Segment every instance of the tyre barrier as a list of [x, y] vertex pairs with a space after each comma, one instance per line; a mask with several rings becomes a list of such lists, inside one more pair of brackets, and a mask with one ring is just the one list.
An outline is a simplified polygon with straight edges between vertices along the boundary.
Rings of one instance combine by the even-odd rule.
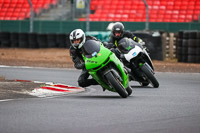
[[200, 63], [200, 31], [179, 31], [178, 35], [177, 52], [177, 56], [178, 62], [182, 62], [195, 63]]
[[10, 37], [10, 33], [8, 32], [0, 32], [0, 46], [3, 47], [7, 48], [11, 46]]
[[28, 37], [29, 48], [39, 48], [37, 38], [37, 33], [30, 33], [29, 32]]
[[10, 43], [11, 46], [9, 47], [16, 48], [19, 46], [19, 42], [18, 41], [19, 37], [17, 33], [10, 33], [10, 41], [11, 45]]
[[19, 47], [22, 48], [29, 48], [29, 46], [28, 43], [29, 45], [28, 41], [29, 43], [28, 38], [28, 34], [26, 33], [20, 33], [19, 36]]
[[151, 59], [158, 60], [163, 60], [163, 56], [162, 41], [162, 35], [160, 34], [163, 34], [159, 31], [152, 31], [146, 32], [148, 31], [142, 32], [144, 31], [140, 31], [136, 32], [133, 32], [135, 36], [139, 37], [140, 38], [144, 41], [146, 46], [149, 51], [148, 51], [151, 58]]
[[0, 48], [68, 48], [70, 47], [69, 34], [56, 34], [48, 33], [50, 34], [32, 33], [27, 33], [9, 32], [0, 32]]

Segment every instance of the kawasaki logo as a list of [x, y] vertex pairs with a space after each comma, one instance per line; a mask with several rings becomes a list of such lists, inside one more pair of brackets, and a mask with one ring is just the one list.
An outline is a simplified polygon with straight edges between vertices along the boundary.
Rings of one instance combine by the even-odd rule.
[[93, 63], [97, 63], [97, 61], [95, 61], [87, 60], [87, 62]]
[[130, 45], [129, 47], [125, 49], [129, 50], [131, 49], [131, 46]]

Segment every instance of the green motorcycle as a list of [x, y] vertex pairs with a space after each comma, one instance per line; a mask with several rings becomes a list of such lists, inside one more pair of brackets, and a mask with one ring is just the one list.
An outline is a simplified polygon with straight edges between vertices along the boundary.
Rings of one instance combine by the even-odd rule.
[[103, 88], [113, 92], [117, 92], [122, 98], [126, 98], [128, 96], [132, 93], [132, 90], [130, 86], [129, 87], [129, 82], [128, 73], [124, 67], [123, 63], [115, 56], [115, 54], [108, 49], [104, 47], [102, 43], [98, 41], [93, 40], [89, 40], [82, 46], [83, 53], [82, 55], [85, 62], [85, 65], [86, 69], [89, 73]]

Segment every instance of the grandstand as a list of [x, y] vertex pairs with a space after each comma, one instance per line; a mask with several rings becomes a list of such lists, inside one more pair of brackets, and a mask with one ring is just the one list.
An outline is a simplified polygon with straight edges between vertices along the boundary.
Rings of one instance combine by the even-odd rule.
[[[91, 0], [91, 2], [90, 9], [93, 10], [94, 14], [90, 14], [90, 20], [93, 21], [118, 21], [139, 22], [145, 22], [146, 20], [146, 13], [145, 6], [142, 0]], [[149, 6], [149, 21], [152, 22], [187, 22], [198, 21], [200, 12], [200, 1], [198, 0], [147, 0], [147, 2]], [[84, 21], [84, 19], [80, 17], [79, 21]]]
[[[30, 17], [30, 6], [28, 2], [28, 0], [0, 0], [0, 20], [20, 20], [29, 19]], [[44, 10], [50, 9], [52, 5], [56, 5], [58, 1], [59, 0], [31, 0], [32, 2], [35, 14], [35, 15], [39, 15]]]
[[[146, 22], [146, 11], [145, 6], [142, 0], [91, 0], [90, 9], [93, 14], [90, 14], [90, 21], [117, 21], [138, 22]], [[191, 22], [199, 20], [200, 8], [200, 0], [147, 0], [149, 7], [149, 21], [152, 22]], [[22, 20], [30, 18], [30, 8], [28, 0], [0, 0], [0, 20]], [[34, 8], [35, 16], [38, 16], [42, 14], [44, 10], [50, 10], [52, 6], [57, 4], [61, 0], [31, 0]], [[79, 18], [79, 21], [86, 21], [86, 18]]]

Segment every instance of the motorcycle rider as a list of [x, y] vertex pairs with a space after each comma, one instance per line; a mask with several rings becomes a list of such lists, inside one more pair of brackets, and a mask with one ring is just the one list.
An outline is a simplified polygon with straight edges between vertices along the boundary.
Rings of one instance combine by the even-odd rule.
[[117, 46], [118, 41], [119, 41], [123, 38], [125, 37], [130, 38], [134, 41], [142, 45], [142, 47], [146, 47], [144, 46], [145, 44], [146, 43], [141, 40], [143, 39], [141, 39], [138, 37], [137, 37], [132, 33], [128, 31], [126, 31], [124, 30], [124, 26], [121, 22], [117, 22], [113, 25], [109, 41], [108, 42], [106, 45], [106, 47], [112, 50], [112, 52], [114, 52], [118, 58], [121, 55], [119, 55], [120, 53], [115, 49]]
[[140, 38], [136, 36], [132, 33], [128, 31], [125, 31], [124, 29], [124, 25], [120, 22], [115, 22], [117, 23], [113, 23], [115, 24], [113, 25], [110, 37], [110, 41], [109, 39], [108, 43], [111, 43], [117, 46], [117, 42], [123, 38], [125, 37], [130, 38], [134, 41], [138, 43], [143, 44], [144, 42]]
[[84, 61], [82, 55], [82, 51], [83, 53], [82, 49], [81, 49], [84, 43], [89, 40], [98, 40], [95, 37], [91, 36], [85, 36], [85, 32], [84, 34], [83, 30], [79, 29], [76, 29], [71, 32], [69, 37], [71, 45], [70, 48], [70, 55], [72, 58], [73, 63], [74, 61], [74, 67], [77, 69], [82, 69], [82, 71], [78, 79], [78, 82], [79, 86], [84, 87], [86, 87], [92, 85], [96, 85], [99, 83], [96, 80], [92, 79], [88, 79], [89, 75], [88, 71], [86, 70]]

